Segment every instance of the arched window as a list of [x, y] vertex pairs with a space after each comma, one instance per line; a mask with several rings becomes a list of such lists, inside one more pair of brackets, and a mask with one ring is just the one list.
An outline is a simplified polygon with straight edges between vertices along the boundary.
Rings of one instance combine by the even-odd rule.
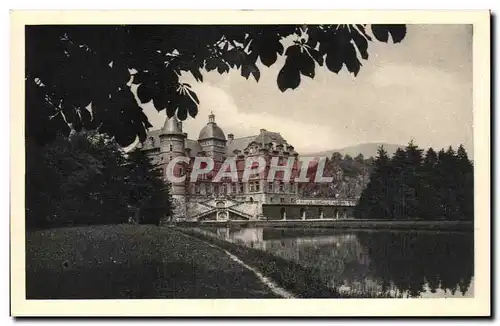
[[283, 206], [280, 210], [280, 216], [282, 219], [286, 217], [286, 211], [284, 207]]
[[253, 197], [250, 197], [249, 201], [251, 202], [249, 203], [253, 203], [254, 202]]

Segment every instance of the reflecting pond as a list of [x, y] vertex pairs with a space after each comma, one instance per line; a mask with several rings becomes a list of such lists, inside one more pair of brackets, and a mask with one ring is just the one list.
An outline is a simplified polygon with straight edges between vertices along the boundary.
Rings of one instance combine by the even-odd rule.
[[336, 288], [341, 292], [363, 292], [367, 291], [386, 292], [407, 297], [473, 297], [474, 255], [473, 232], [453, 232], [367, 231], [323, 229], [311, 228], [307, 229], [285, 228], [203, 228], [221, 238], [242, 243], [250, 247], [263, 250], [288, 260], [292, 260], [304, 266], [319, 269], [322, 279], [331, 286]]

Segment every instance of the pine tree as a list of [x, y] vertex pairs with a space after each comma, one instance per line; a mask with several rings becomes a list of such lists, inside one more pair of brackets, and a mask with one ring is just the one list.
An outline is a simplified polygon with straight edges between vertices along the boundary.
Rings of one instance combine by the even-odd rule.
[[440, 201], [438, 196], [439, 182], [439, 173], [437, 173], [438, 156], [432, 147], [428, 149], [423, 162], [421, 172], [421, 191], [419, 195], [419, 208], [422, 218], [429, 220], [435, 219], [439, 214]]
[[356, 210], [356, 214], [358, 218], [369, 219], [386, 219], [390, 217], [390, 202], [388, 194], [388, 188], [390, 159], [382, 145], [378, 150], [378, 154], [373, 163], [373, 170], [370, 176], [370, 179], [367, 186], [362, 193]]
[[361, 153], [357, 155], [354, 159], [355, 161], [359, 163], [364, 164], [364, 158], [363, 153], [362, 155]]
[[406, 178], [407, 180], [406, 173], [407, 157], [406, 153], [402, 148], [398, 148], [393, 156], [391, 160], [390, 169], [389, 187], [391, 207], [391, 216], [396, 219], [404, 219], [406, 216], [406, 199], [407, 189]]
[[135, 222], [143, 224], [153, 224], [158, 225], [167, 218], [172, 215], [172, 209], [168, 183], [163, 182], [161, 170], [152, 164], [150, 159], [142, 150], [136, 149], [128, 153], [127, 161], [128, 169], [127, 185], [129, 192], [129, 204], [133, 207], [136, 214], [133, 218]]
[[474, 177], [473, 164], [469, 159], [466, 150], [461, 143], [457, 151], [457, 166], [456, 170], [457, 184], [457, 195], [460, 205], [460, 210], [462, 215], [464, 219], [474, 221]]
[[406, 185], [405, 200], [405, 207], [406, 217], [413, 218], [418, 218], [420, 214], [418, 199], [421, 194], [421, 184], [422, 178], [421, 174], [422, 170], [422, 155], [423, 151], [416, 146], [411, 140], [405, 149], [406, 159], [404, 184]]

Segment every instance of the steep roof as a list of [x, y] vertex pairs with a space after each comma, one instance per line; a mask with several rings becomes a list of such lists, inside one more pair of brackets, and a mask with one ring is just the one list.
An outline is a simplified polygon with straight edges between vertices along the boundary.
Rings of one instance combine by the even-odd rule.
[[185, 147], [186, 149], [189, 148], [190, 150], [190, 156], [196, 156], [200, 151], [201, 153], [202, 149], [200, 145], [197, 140], [186, 139], [185, 143]]
[[[235, 155], [233, 151], [237, 149], [242, 152], [253, 142], [264, 145], [275, 142], [277, 145], [281, 145], [285, 146], [288, 145], [285, 139], [281, 135], [280, 133], [263, 130], [260, 134], [238, 138], [230, 139], [227, 142], [227, 156], [231, 157]], [[147, 140], [143, 145], [143, 149], [146, 150], [159, 147], [160, 143], [160, 135], [163, 131], [161, 130], [152, 130], [147, 133]], [[185, 141], [185, 147], [191, 149], [190, 155], [195, 156], [203, 150], [197, 140], [187, 139]]]
[[270, 132], [266, 130], [262, 130], [260, 134], [257, 135], [238, 138], [228, 141], [227, 150], [227, 156], [234, 156], [234, 150], [238, 149], [238, 150], [242, 151], [245, 149], [253, 142], [264, 145], [264, 146], [270, 143], [275, 143], [278, 145], [283, 145], [283, 146], [287, 145], [286, 140], [282, 137], [280, 133]]

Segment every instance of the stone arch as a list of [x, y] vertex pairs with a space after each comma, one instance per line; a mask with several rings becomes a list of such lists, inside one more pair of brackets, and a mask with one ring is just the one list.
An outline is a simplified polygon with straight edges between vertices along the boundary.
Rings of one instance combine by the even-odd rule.
[[280, 212], [280, 216], [282, 219], [286, 219], [286, 211], [285, 207], [281, 207]]
[[334, 214], [333, 218], [335, 219], [339, 219], [339, 212], [338, 208], [335, 208], [334, 210]]
[[321, 219], [323, 219], [324, 215], [324, 212], [323, 207], [319, 207], [318, 212], [318, 217]]
[[249, 200], [250, 203], [253, 203], [254, 201], [253, 197], [250, 197]]
[[301, 208], [300, 209], [300, 217], [301, 219], [305, 219], [306, 213], [305, 208], [303, 207]]

